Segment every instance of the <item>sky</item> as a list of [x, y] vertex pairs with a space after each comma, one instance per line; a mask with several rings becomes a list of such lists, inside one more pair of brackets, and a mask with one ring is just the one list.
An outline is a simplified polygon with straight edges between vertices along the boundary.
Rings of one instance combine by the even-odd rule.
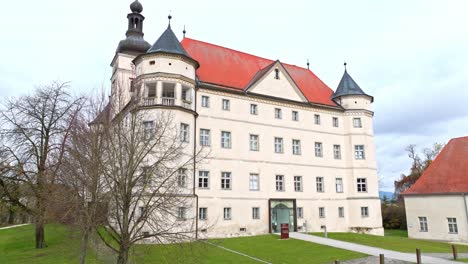
[[[451, 138], [468, 135], [468, 15], [468, 1], [394, 0], [390, 1], [362, 0], [344, 1], [333, 0], [323, 1], [299, 0], [279, 1], [245, 1], [172, 0], [168, 1], [140, 0], [143, 6], [145, 40], [153, 44], [167, 26], [169, 11], [173, 17], [171, 27], [181, 40], [184, 24], [188, 37], [250, 53], [259, 56], [305, 67], [309, 58], [310, 69], [335, 91], [343, 72], [343, 61], [348, 62], [348, 72], [366, 93], [374, 96], [374, 124], [380, 189], [393, 192], [393, 181], [409, 171], [410, 161], [405, 152], [406, 145], [415, 144], [420, 149], [431, 146], [434, 142], [445, 143]], [[52, 0], [24, 0], [22, 1], [3, 1], [2, 6], [0, 42], [0, 97], [17, 96], [32, 91], [36, 85], [44, 85], [54, 80], [69, 81], [74, 92], [85, 93], [110, 87], [111, 63], [118, 42], [125, 37], [130, 0], [86, 0], [74, 1]]]

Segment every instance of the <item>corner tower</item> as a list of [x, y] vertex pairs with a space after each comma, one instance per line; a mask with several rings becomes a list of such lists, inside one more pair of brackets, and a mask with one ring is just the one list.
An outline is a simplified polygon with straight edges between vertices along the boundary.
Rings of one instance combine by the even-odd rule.
[[130, 6], [131, 13], [127, 14], [128, 24], [128, 28], [126, 34], [126, 38], [120, 41], [117, 48], [113, 59], [110, 66], [113, 68], [111, 80], [112, 84], [111, 91], [112, 102], [114, 113], [119, 111], [130, 101], [132, 81], [135, 77], [135, 68], [132, 60], [137, 56], [146, 52], [151, 46], [148, 42], [144, 40], [143, 26], [143, 22], [145, 18], [141, 13], [143, 10], [142, 4], [137, 0], [135, 0]]
[[353, 79], [348, 73], [346, 67], [347, 63], [344, 63], [345, 71], [339, 84], [331, 99], [341, 106], [346, 110], [351, 109], [362, 109], [371, 111], [371, 105], [373, 102], [373, 97], [365, 93]]

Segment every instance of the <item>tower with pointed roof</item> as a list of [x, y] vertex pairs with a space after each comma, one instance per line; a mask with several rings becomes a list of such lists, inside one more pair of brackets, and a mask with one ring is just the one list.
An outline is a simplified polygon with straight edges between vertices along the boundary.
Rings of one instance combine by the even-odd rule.
[[349, 74], [346, 68], [347, 63], [344, 63], [345, 69], [344, 73], [342, 77], [336, 90], [331, 97], [331, 99], [344, 108], [348, 110], [353, 109], [360, 109], [371, 110], [371, 104], [373, 101], [373, 97], [365, 93]]

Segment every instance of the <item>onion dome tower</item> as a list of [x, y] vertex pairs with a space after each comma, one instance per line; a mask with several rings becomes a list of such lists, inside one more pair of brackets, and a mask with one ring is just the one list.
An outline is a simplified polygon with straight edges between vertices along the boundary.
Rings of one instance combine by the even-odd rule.
[[135, 0], [130, 6], [131, 13], [127, 14], [128, 24], [128, 29], [126, 33], [126, 39], [120, 41], [116, 51], [116, 53], [125, 53], [135, 55], [141, 54], [146, 52], [151, 46], [148, 42], [144, 40], [143, 26], [143, 22], [145, 18], [141, 13], [143, 11], [143, 7], [141, 3], [137, 0]]

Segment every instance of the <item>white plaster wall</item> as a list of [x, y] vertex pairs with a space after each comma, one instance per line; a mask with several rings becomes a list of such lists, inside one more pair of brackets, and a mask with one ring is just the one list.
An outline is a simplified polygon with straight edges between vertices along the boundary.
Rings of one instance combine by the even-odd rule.
[[279, 75], [279, 79], [275, 79], [275, 70], [274, 72], [275, 67], [273, 67], [268, 74], [257, 83], [254, 87], [250, 89], [250, 92], [260, 94], [281, 98], [302, 102], [305, 101], [302, 95], [298, 89], [294, 87], [290, 80], [288, 79], [283, 71], [280, 71]]
[[[195, 70], [194, 66], [177, 57], [172, 57], [167, 55], [157, 54], [151, 55], [146, 55], [138, 60], [136, 63], [136, 74], [139, 76], [145, 74], [155, 73], [159, 72], [166, 73], [179, 74], [191, 79], [195, 80]], [[150, 65], [150, 61], [154, 61], [154, 65]]]
[[361, 109], [372, 110], [372, 104], [369, 97], [367, 96], [342, 96], [341, 98], [340, 96], [341, 102], [341, 106], [342, 106], [346, 109]]
[[[463, 195], [426, 195], [404, 196], [408, 229], [408, 235], [412, 238], [437, 240], [458, 241], [468, 242], [468, 228], [467, 224], [468, 220], [466, 214], [465, 204]], [[453, 234], [449, 233], [447, 217], [456, 217], [458, 228], [458, 234]], [[420, 232], [419, 217], [427, 217], [428, 227], [428, 232]]]

